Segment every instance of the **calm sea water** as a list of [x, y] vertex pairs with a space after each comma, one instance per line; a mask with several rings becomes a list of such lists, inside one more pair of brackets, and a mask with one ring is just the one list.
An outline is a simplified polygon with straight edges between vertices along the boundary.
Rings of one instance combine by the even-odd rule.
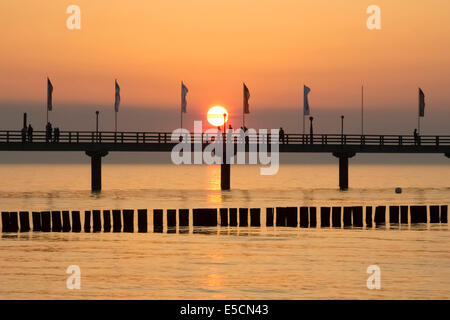
[[[104, 234], [42, 233], [2, 234], [0, 239], [0, 299], [96, 298], [145, 299], [300, 299], [307, 298], [448, 299], [450, 295], [450, 277], [449, 226], [445, 224], [399, 226], [388, 226], [374, 229], [221, 228], [211, 228], [185, 234]], [[103, 193], [94, 195], [90, 191], [90, 167], [86, 165], [0, 165], [0, 210], [79, 210], [129, 208], [148, 208], [249, 207], [402, 204], [450, 204], [450, 171], [448, 166], [354, 165], [350, 167], [350, 190], [344, 193], [337, 190], [338, 171], [336, 165], [282, 165], [276, 176], [260, 176], [257, 166], [233, 166], [231, 172], [232, 191], [220, 192], [220, 168], [215, 166], [132, 165], [103, 165]], [[82, 275], [81, 290], [68, 290], [66, 268], [70, 265], [79, 265]], [[368, 265], [378, 265], [381, 270], [381, 290], [369, 290], [366, 286]], [[394, 187], [403, 187], [403, 194], [395, 194]]]

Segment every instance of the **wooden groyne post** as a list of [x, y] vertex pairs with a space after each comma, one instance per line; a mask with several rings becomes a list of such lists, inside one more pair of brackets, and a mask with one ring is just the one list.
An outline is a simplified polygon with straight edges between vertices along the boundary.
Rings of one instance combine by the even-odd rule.
[[30, 230], [29, 216], [29, 212], [25, 211], [21, 211], [20, 213], [19, 211], [20, 228], [20, 232], [29, 232]]
[[123, 211], [122, 209], [123, 217], [123, 232], [127, 232], [132, 233], [134, 232], [134, 210], [130, 209], [124, 209]]
[[199, 209], [193, 209], [193, 223], [194, 227], [199, 226], [210, 227], [217, 226], [217, 209], [213, 208], [201, 208]]
[[138, 232], [142, 233], [146, 233], [148, 228], [148, 216], [147, 209], [138, 209]]

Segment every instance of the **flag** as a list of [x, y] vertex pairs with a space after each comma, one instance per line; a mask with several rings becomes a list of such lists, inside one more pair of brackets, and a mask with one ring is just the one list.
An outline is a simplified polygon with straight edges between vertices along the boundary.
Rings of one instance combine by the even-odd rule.
[[52, 109], [52, 99], [53, 87], [51, 82], [48, 77], [47, 80], [47, 108], [50, 112]]
[[310, 93], [311, 89], [308, 87], [304, 85], [304, 116], [306, 115], [310, 115], [310, 111], [308, 99], [308, 94]]
[[186, 96], [188, 92], [188, 88], [185, 86], [183, 82], [181, 82], [181, 112], [186, 114], [187, 110], [186, 108], [187, 106]]
[[422, 89], [419, 88], [419, 117], [424, 117], [425, 103], [425, 97], [423, 92]]
[[250, 113], [249, 108], [249, 103], [248, 101], [250, 97], [250, 95], [249, 91], [247, 87], [244, 82], [243, 87], [243, 103], [244, 113], [246, 114]]
[[115, 108], [115, 112], [117, 112], [119, 111], [120, 99], [120, 88], [118, 84], [117, 80], [115, 80], [115, 102], [114, 106]]

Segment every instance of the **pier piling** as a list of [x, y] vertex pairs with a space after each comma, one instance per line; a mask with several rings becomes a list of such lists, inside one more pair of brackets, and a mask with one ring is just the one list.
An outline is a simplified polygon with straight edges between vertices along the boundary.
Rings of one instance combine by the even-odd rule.
[[89, 233], [91, 230], [91, 211], [86, 210], [85, 213], [84, 227], [84, 231], [85, 233]]
[[30, 230], [29, 213], [30, 212], [25, 211], [21, 211], [20, 213], [19, 211], [20, 228], [20, 232], [29, 232]]
[[400, 219], [399, 214], [400, 216], [400, 207], [398, 206], [389, 206], [389, 220], [390, 224], [399, 224]]
[[448, 207], [447, 205], [443, 205], [441, 206], [440, 217], [440, 222], [443, 223], [448, 223]]
[[176, 209], [168, 209], [167, 212], [167, 223], [168, 233], [171, 233], [176, 231]]
[[321, 218], [320, 223], [321, 221], [321, 228], [325, 228], [330, 227], [330, 214], [331, 208], [329, 207], [321, 207], [320, 210], [320, 214]]
[[93, 221], [93, 232], [101, 232], [102, 227], [101, 224], [101, 211], [99, 210], [94, 210], [92, 211]]
[[363, 207], [361, 206], [357, 206], [353, 207], [353, 227], [363, 228]]
[[230, 208], [229, 211], [229, 225], [232, 227], [236, 227], [238, 225], [237, 212], [237, 208]]
[[138, 232], [141, 233], [147, 233], [148, 229], [148, 216], [147, 209], [138, 209], [137, 213], [138, 217]]
[[199, 226], [204, 227], [212, 227], [217, 226], [217, 209], [213, 208], [202, 208], [198, 209], [193, 209], [193, 226], [195, 227]]
[[353, 207], [344, 207], [343, 210], [343, 222], [344, 228], [353, 226], [352, 225], [352, 215]]
[[410, 206], [410, 212], [411, 224], [418, 223], [427, 223], [427, 207], [425, 206]]
[[179, 218], [179, 226], [182, 227], [189, 227], [189, 209], [180, 209], [178, 210]]
[[285, 227], [286, 225], [286, 208], [284, 207], [276, 207], [276, 216], [275, 218], [276, 222], [276, 226]]
[[59, 211], [51, 211], [51, 218], [52, 222], [51, 227], [52, 232], [60, 232], [62, 231], [61, 212]]
[[220, 223], [221, 227], [225, 227], [228, 226], [228, 209], [226, 208], [220, 208], [219, 211], [220, 219]]
[[34, 231], [36, 232], [41, 231], [41, 213], [39, 212], [32, 212], [32, 216], [33, 230]]
[[372, 228], [373, 224], [372, 219], [373, 221], [373, 212], [372, 206], [366, 206], [365, 209], [366, 213], [365, 211], [366, 227], [368, 228]]
[[113, 211], [112, 209], [113, 221], [113, 232], [121, 232], [122, 230], [121, 212], [121, 210], [115, 209]]
[[123, 215], [123, 232], [132, 233], [134, 232], [134, 210], [130, 209], [125, 209], [122, 211]]
[[19, 232], [19, 228], [18, 213], [16, 212], [9, 212], [9, 226], [10, 232]]
[[403, 206], [400, 206], [400, 223], [403, 224], [407, 224], [409, 223], [408, 219], [409, 213], [409, 206], [405, 205], [401, 205]]
[[103, 231], [106, 232], [111, 232], [111, 214], [110, 210], [103, 210]]
[[308, 228], [309, 224], [308, 209], [308, 207], [300, 207], [300, 228]]
[[315, 228], [317, 225], [317, 208], [315, 207], [309, 207], [309, 218], [310, 226], [311, 228]]
[[9, 232], [9, 212], [2, 212], [2, 232]]
[[242, 227], [247, 227], [248, 225], [248, 208], [239, 208], [239, 226]]
[[353, 157], [356, 153], [346, 152], [334, 152], [333, 155], [339, 159], [339, 186], [341, 191], [349, 190], [348, 189], [348, 170], [349, 158]]
[[81, 222], [80, 211], [72, 211], [72, 232], [81, 232]]
[[101, 191], [102, 186], [101, 179], [101, 161], [102, 157], [106, 156], [108, 153], [107, 151], [86, 151], [86, 155], [88, 155], [91, 159], [91, 190], [95, 192], [96, 191]]
[[[221, 190], [230, 190], [230, 175], [231, 177], [230, 170], [230, 164], [222, 163], [221, 166]], [[225, 146], [224, 149], [226, 148]]]
[[50, 232], [51, 230], [51, 223], [50, 212], [48, 211], [44, 211], [42, 212], [41, 213], [41, 228], [43, 232]]
[[286, 210], [286, 226], [289, 227], [297, 227], [298, 225], [298, 211], [297, 207], [287, 207]]
[[440, 221], [440, 206], [438, 205], [431, 205], [429, 211], [430, 209], [430, 223], [439, 223]]
[[161, 209], [154, 209], [153, 212], [153, 228], [154, 232], [159, 233], [161, 233], [163, 230], [163, 210]]
[[251, 208], [250, 211], [250, 223], [251, 227], [259, 227], [261, 226], [260, 217], [260, 208]]
[[66, 210], [64, 211], [62, 211], [62, 231], [65, 232], [69, 232], [71, 231], [70, 216], [70, 212]]
[[341, 216], [342, 208], [340, 207], [332, 207], [331, 211], [332, 217], [332, 227], [339, 228], [341, 228]]
[[266, 226], [269, 227], [273, 227], [274, 225], [274, 208], [266, 208]]
[[386, 222], [386, 207], [384, 206], [377, 206], [375, 209], [374, 221], [376, 226], [385, 224]]

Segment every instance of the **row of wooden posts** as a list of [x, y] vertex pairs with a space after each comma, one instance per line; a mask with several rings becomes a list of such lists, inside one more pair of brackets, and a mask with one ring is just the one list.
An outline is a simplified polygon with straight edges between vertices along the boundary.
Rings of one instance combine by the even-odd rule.
[[[447, 223], [448, 205], [432, 205], [430, 206], [387, 206], [319, 207], [286, 207], [266, 208], [265, 226], [312, 228], [317, 227], [325, 228], [330, 227], [371, 227], [385, 224], [387, 220], [392, 224], [441, 223]], [[82, 229], [81, 211], [51, 211], [31, 212], [32, 226], [30, 226], [29, 211], [1, 212], [2, 232], [27, 232], [31, 231], [54, 232], [102, 232], [134, 232], [135, 228], [134, 218], [135, 210], [103, 210], [103, 216], [101, 210], [84, 211], [84, 225]], [[192, 210], [192, 227], [203, 227], [228, 226], [235, 227], [261, 227], [261, 208], [201, 208]], [[166, 225], [167, 229], [184, 228], [190, 228], [190, 209], [166, 209]], [[137, 214], [137, 232], [148, 232], [148, 220], [149, 214], [147, 209], [138, 209]], [[163, 232], [163, 209], [153, 209], [153, 232]]]

